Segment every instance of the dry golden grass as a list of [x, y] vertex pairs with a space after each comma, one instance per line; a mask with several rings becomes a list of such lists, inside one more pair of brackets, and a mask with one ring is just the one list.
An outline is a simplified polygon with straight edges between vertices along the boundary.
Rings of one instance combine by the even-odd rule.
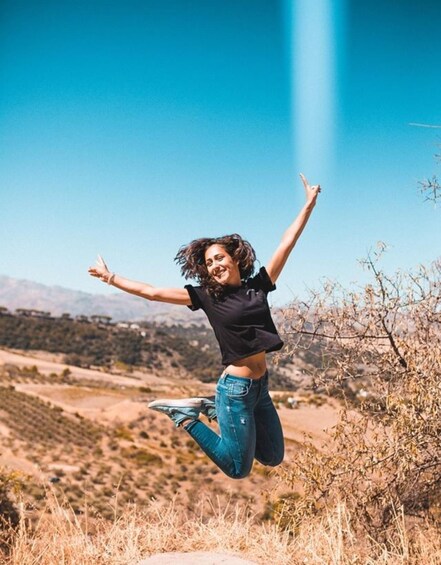
[[[144, 558], [155, 553], [205, 551], [231, 553], [263, 564], [270, 562], [280, 565], [310, 564], [337, 565], [395, 565], [402, 564], [435, 565], [441, 563], [441, 541], [438, 531], [428, 525], [421, 526], [410, 533], [406, 531], [404, 517], [398, 513], [387, 542], [381, 545], [364, 536], [356, 535], [352, 528], [350, 516], [343, 505], [338, 505], [321, 518], [301, 525], [295, 536], [280, 529], [273, 523], [259, 523], [240, 506], [232, 505], [222, 508], [205, 500], [196, 513], [190, 514], [181, 508], [175, 499], [167, 505], [154, 503], [142, 508], [128, 506], [122, 509], [115, 508], [115, 517], [113, 521], [91, 519], [86, 516], [79, 518], [69, 508], [62, 505], [52, 494], [48, 499], [47, 507], [34, 528], [27, 527], [23, 518], [8, 556], [3, 556], [2, 562], [9, 565], [52, 565], [56, 563], [83, 565], [134, 565]], [[211, 506], [210, 512], [205, 514], [206, 505]]]

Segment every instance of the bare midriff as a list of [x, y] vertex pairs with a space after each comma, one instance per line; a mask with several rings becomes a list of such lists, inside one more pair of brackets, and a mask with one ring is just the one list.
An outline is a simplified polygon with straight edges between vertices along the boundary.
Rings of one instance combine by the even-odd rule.
[[264, 375], [267, 369], [266, 362], [266, 355], [264, 351], [258, 353], [240, 360], [236, 361], [225, 368], [224, 373], [240, 377], [246, 378], [259, 379]]

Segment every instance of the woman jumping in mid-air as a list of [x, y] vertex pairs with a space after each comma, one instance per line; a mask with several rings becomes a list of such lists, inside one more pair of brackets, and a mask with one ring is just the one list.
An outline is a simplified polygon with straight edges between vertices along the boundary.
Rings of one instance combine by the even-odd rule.
[[[266, 294], [276, 289], [275, 284], [316, 203], [320, 185], [310, 186], [305, 177], [301, 175], [306, 195], [306, 203], [292, 224], [286, 231], [277, 249], [267, 265], [254, 275], [255, 252], [249, 243], [236, 234], [215, 238], [198, 239], [181, 248], [175, 258], [185, 278], [196, 280], [199, 286], [187, 285], [183, 288], [157, 288], [145, 283], [133, 281], [111, 272], [100, 257], [96, 266], [89, 268], [90, 274], [126, 292], [151, 300], [187, 306], [192, 310], [204, 309], [217, 338], [225, 368], [217, 384], [215, 401], [209, 398], [170, 399], [151, 402], [149, 407], [170, 417], [175, 424], [184, 428], [222, 471], [232, 478], [244, 478], [250, 473], [254, 459], [267, 466], [276, 466], [282, 462], [284, 454], [284, 440], [279, 418], [268, 391], [268, 376], [265, 353], [281, 349], [283, 345], [272, 320]], [[219, 435], [199, 419], [200, 413], [219, 422]]]

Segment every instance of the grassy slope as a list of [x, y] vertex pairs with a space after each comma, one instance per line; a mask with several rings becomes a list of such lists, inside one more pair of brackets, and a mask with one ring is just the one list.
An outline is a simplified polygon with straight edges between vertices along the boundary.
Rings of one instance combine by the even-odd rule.
[[[145, 504], [152, 500], [165, 501], [178, 496], [181, 505], [191, 510], [200, 497], [206, 495], [212, 498], [246, 503], [255, 512], [262, 513], [275, 485], [268, 469], [256, 463], [252, 476], [239, 482], [226, 478], [183, 430], [175, 429], [166, 417], [146, 409], [145, 403], [158, 396], [183, 396], [214, 392], [213, 385], [203, 384], [195, 380], [183, 380], [179, 377], [153, 378], [150, 373], [138, 371], [126, 377], [72, 366], [68, 370], [61, 364], [37, 357], [2, 351], [0, 357], [4, 364], [0, 366], [0, 424], [2, 452], [0, 463], [32, 472], [24, 489], [27, 504], [41, 506], [37, 501], [44, 501], [44, 486], [51, 480], [58, 480], [53, 486], [59, 494], [65, 496], [76, 513], [84, 512], [87, 498], [89, 510], [108, 518], [112, 517], [111, 501], [117, 496], [121, 503], [132, 502]], [[281, 408], [282, 418], [290, 431], [307, 426], [307, 411], [312, 421], [316, 421], [321, 408], [311, 405], [298, 411]], [[287, 440], [287, 458], [294, 455], [299, 437], [289, 432]], [[299, 427], [292, 422], [295, 415], [300, 418]]]

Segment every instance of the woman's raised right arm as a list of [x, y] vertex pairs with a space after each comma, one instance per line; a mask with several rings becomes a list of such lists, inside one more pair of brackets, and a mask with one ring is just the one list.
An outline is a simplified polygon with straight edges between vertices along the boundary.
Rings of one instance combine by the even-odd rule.
[[180, 305], [191, 305], [191, 300], [188, 291], [184, 288], [158, 288], [146, 283], [131, 280], [111, 272], [99, 255], [96, 265], [88, 269], [89, 274], [125, 292], [139, 296], [148, 300], [157, 301]]

